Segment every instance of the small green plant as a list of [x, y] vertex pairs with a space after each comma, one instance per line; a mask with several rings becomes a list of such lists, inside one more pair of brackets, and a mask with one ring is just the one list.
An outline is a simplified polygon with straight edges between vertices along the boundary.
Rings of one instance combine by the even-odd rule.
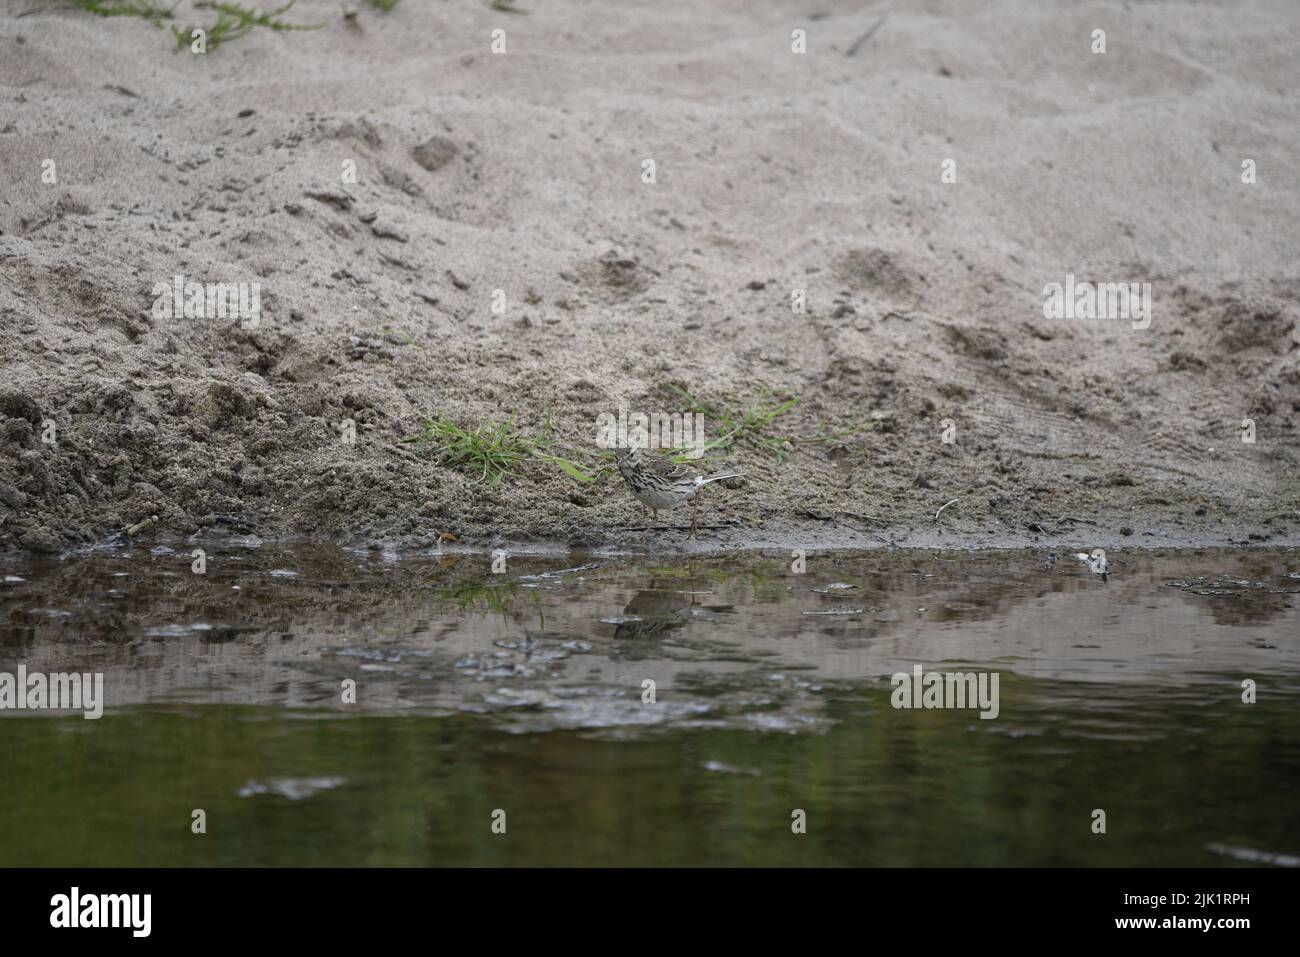
[[739, 439], [744, 439], [760, 450], [773, 455], [780, 464], [791, 445], [787, 438], [765, 434], [768, 427], [797, 404], [799, 399], [763, 387], [757, 400], [747, 408], [737, 411], [706, 405], [681, 386], [670, 384], [667, 388], [688, 403], [687, 411], [701, 413], [715, 424], [720, 433], [719, 437], [706, 444], [705, 451], [732, 446]]
[[401, 0], [369, 0], [371, 6], [384, 12], [390, 12]]
[[819, 417], [817, 430], [812, 433], [796, 437], [795, 441], [800, 443], [817, 444], [823, 444], [830, 448], [846, 448], [849, 440], [861, 435], [872, 427], [857, 419], [843, 428], [831, 428], [825, 420]]
[[183, 48], [191, 42], [193, 29], [203, 29], [206, 36], [206, 47], [208, 51], [214, 50], [224, 42], [241, 37], [257, 27], [264, 27], [275, 31], [310, 30], [321, 28], [325, 24], [289, 24], [277, 18], [292, 7], [296, 0], [290, 0], [285, 5], [267, 13], [261, 13], [256, 8], [243, 6], [233, 3], [217, 3], [213, 5], [218, 15], [216, 23], [209, 27], [171, 28], [179, 46]]
[[556, 447], [549, 408], [544, 429], [531, 436], [516, 428], [514, 411], [503, 424], [484, 423], [471, 431], [442, 416], [424, 418], [424, 431], [403, 441], [437, 446], [436, 454], [446, 465], [478, 476], [478, 480], [494, 484], [516, 473], [527, 461], [536, 460], [554, 464], [571, 477], [582, 482], [592, 482], [596, 478], [574, 462], [551, 452]]
[[169, 7], [155, 0], [73, 0], [75, 6], [85, 11], [101, 17], [112, 17], [129, 16], [148, 20], [157, 26], [162, 19], [170, 19], [177, 3]]

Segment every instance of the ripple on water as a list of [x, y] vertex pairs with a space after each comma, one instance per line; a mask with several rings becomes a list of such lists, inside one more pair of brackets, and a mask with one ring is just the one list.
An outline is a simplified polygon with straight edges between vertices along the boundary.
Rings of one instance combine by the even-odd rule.
[[702, 766], [705, 770], [716, 773], [731, 775], [748, 776], [757, 777], [762, 775], [760, 769], [751, 767], [740, 767], [713, 760], [705, 761]]
[[[1187, 579], [1175, 579], [1163, 581], [1163, 585], [1186, 591], [1195, 595], [1214, 597], [1241, 597], [1252, 593], [1275, 594], [1300, 594], [1300, 589], [1277, 587], [1262, 581], [1224, 575], [1200, 576]], [[1291, 574], [1283, 577], [1292, 578]]]
[[248, 781], [237, 793], [239, 797], [246, 798], [263, 795], [273, 795], [296, 801], [308, 798], [320, 792], [342, 786], [346, 781], [339, 777], [315, 777], [311, 778], [275, 778], [264, 783], [254, 780]]
[[176, 623], [148, 628], [144, 631], [145, 637], [156, 638], [181, 638], [196, 634], [213, 631], [214, 625], [204, 622], [195, 622], [190, 624]]
[[1300, 856], [1273, 853], [1249, 848], [1228, 846], [1217, 843], [1206, 844], [1206, 849], [1212, 852], [1238, 860], [1255, 864], [1268, 864], [1281, 867], [1293, 868], [1300, 867]]

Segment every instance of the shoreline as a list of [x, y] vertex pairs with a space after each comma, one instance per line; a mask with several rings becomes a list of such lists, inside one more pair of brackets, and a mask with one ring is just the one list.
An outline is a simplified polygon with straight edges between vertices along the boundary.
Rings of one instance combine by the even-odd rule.
[[1261, 541], [1188, 530], [1155, 530], [1129, 536], [1104, 532], [1088, 536], [1050, 535], [1024, 536], [1003, 532], [963, 532], [901, 525], [872, 533], [810, 525], [763, 533], [710, 538], [703, 535], [694, 542], [685, 540], [685, 528], [638, 535], [635, 542], [605, 542], [581, 544], [541, 539], [498, 539], [480, 543], [463, 541], [435, 544], [398, 540], [347, 541], [332, 537], [296, 535], [265, 537], [255, 534], [180, 537], [168, 535], [112, 538], [51, 553], [22, 550], [0, 552], [0, 561], [55, 560], [103, 552], [121, 553], [133, 549], [171, 548], [177, 555], [189, 549], [258, 548], [287, 549], [332, 547], [350, 553], [379, 552], [394, 559], [488, 557], [500, 549], [511, 557], [539, 557], [590, 556], [599, 558], [684, 557], [716, 557], [802, 550], [808, 554], [887, 552], [1007, 552], [1046, 551], [1069, 557], [1076, 551], [1100, 548], [1117, 555], [1132, 551], [1285, 550], [1300, 548], [1300, 533], [1285, 533]]

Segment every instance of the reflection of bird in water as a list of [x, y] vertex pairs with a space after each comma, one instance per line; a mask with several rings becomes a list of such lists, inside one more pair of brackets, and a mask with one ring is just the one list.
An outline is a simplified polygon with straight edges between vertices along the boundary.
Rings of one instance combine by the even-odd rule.
[[1104, 581], [1108, 573], [1108, 562], [1104, 550], [1096, 548], [1090, 553], [1076, 553], [1075, 557], [1087, 565], [1090, 572], [1103, 576]]
[[652, 588], [638, 591], [625, 608], [623, 614], [640, 620], [620, 623], [616, 627], [614, 636], [616, 640], [635, 639], [657, 639], [669, 632], [682, 626], [689, 620], [691, 607], [695, 603], [693, 595], [670, 589]]

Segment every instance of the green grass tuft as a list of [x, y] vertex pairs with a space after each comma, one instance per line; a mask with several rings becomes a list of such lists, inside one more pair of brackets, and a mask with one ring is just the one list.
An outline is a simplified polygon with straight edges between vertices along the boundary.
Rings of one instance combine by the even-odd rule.
[[135, 17], [148, 20], [157, 26], [162, 19], [170, 19], [177, 4], [168, 7], [156, 0], [73, 0], [74, 5], [80, 9], [101, 17]]
[[851, 440], [859, 437], [874, 427], [856, 418], [848, 425], [841, 428], [831, 428], [824, 419], [818, 418], [818, 429], [812, 433], [798, 436], [795, 441], [799, 443], [816, 444], [822, 444], [828, 449], [847, 449]]
[[290, 0], [285, 5], [267, 13], [260, 13], [256, 8], [243, 6], [233, 3], [217, 3], [213, 5], [218, 15], [216, 23], [208, 27], [188, 27], [184, 29], [173, 26], [172, 31], [180, 48], [190, 45], [192, 30], [203, 29], [206, 34], [206, 48], [209, 53], [225, 42], [243, 36], [257, 27], [264, 27], [275, 31], [308, 30], [320, 29], [326, 24], [289, 24], [277, 18], [293, 6], [295, 0]]
[[384, 12], [390, 12], [401, 0], [369, 0], [370, 5]]
[[714, 424], [721, 435], [704, 446], [706, 452], [716, 448], [726, 448], [741, 440], [774, 457], [779, 464], [789, 452], [791, 444], [788, 438], [766, 434], [774, 421], [796, 405], [800, 399], [764, 387], [756, 401], [748, 407], [740, 410], [731, 410], [707, 405], [681, 386], [670, 384], [667, 388], [686, 401], [688, 408], [684, 411], [701, 413]]
[[551, 417], [549, 411], [544, 429], [533, 435], [527, 435], [515, 426], [515, 412], [501, 424], [485, 423], [471, 431], [442, 416], [424, 418], [425, 427], [422, 432], [403, 441], [436, 447], [435, 455], [445, 464], [493, 484], [518, 473], [527, 462], [535, 460], [554, 465], [579, 482], [593, 482], [595, 477], [573, 461], [552, 453], [557, 444], [552, 435]]

